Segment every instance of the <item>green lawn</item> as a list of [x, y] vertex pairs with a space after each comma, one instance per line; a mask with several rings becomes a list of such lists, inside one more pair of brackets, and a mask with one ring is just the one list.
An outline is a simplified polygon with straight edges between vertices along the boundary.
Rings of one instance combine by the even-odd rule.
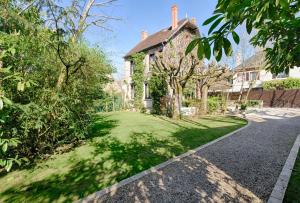
[[95, 124], [91, 130], [92, 137], [83, 145], [70, 152], [62, 154], [55, 155], [46, 161], [41, 162], [30, 168], [11, 172], [7, 175], [0, 176], [0, 202], [70, 202], [85, 196], [133, 175], [185, 152], [190, 149], [193, 149], [241, 127], [245, 125], [247, 121], [232, 117], [208, 117], [196, 120], [184, 119], [181, 121], [176, 121], [163, 117], [130, 112], [99, 114], [95, 119]]
[[291, 178], [289, 182], [287, 190], [285, 195], [284, 202], [289, 203], [300, 203], [300, 152], [299, 150], [298, 154], [294, 168], [292, 173]]

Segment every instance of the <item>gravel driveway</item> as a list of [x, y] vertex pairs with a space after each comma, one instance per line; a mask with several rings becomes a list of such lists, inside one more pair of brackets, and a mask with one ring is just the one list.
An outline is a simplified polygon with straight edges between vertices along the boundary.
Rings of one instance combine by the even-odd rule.
[[296, 137], [300, 132], [300, 110], [286, 109], [264, 109], [262, 110], [251, 110], [247, 117], [252, 122], [250, 126], [222, 140], [168, 165], [154, 172], [150, 173], [111, 192], [96, 197], [97, 202], [263, 202], [267, 201], [270, 195]]

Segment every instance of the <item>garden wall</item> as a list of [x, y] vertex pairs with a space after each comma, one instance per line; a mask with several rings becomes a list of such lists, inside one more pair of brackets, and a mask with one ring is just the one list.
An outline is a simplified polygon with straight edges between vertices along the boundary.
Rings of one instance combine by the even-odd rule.
[[[268, 90], [258, 89], [254, 89], [250, 91], [249, 95], [248, 100], [263, 100], [263, 106], [266, 107], [279, 107], [296, 108], [300, 108], [300, 89], [280, 90]], [[237, 100], [239, 96], [239, 92], [234, 92], [236, 93], [230, 93], [229, 99], [232, 100]], [[247, 93], [248, 92], [243, 92], [243, 97], [245, 97]]]

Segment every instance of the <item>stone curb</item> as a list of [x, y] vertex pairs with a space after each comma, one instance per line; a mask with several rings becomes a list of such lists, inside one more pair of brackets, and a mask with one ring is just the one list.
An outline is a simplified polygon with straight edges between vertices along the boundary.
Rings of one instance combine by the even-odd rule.
[[268, 201], [268, 203], [282, 203], [284, 198], [285, 192], [287, 188], [288, 184], [297, 156], [300, 145], [300, 134], [299, 134], [296, 139], [292, 148], [287, 159], [283, 168], [279, 176]]
[[[121, 181], [120, 182], [94, 193], [80, 200], [76, 201], [78, 203], [85, 203], [96, 202], [95, 200], [100, 197], [108, 193], [116, 191], [117, 189], [134, 181], [148, 174], [153, 172], [157, 172], [160, 168], [161, 169], [170, 164], [179, 161], [183, 158], [195, 153], [200, 150], [209, 146], [226, 138], [250, 126], [251, 125], [251, 121], [245, 118], [242, 119], [246, 119], [248, 123], [243, 127], [236, 130], [230, 133], [220, 137], [195, 149], [187, 151], [186, 153], [180, 155], [170, 159], [167, 161], [153, 167], [128, 178]], [[235, 116], [241, 118], [243, 117], [237, 116]]]

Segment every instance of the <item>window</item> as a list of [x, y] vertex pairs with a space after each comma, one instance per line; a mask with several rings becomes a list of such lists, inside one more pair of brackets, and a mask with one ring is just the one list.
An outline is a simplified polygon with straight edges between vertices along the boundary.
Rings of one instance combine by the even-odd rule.
[[250, 79], [251, 81], [258, 80], [259, 80], [259, 73], [257, 72], [250, 72]]
[[241, 82], [243, 80], [244, 76], [244, 74], [242, 73], [238, 73], [237, 76], [237, 81]]
[[144, 90], [145, 92], [145, 99], [150, 99], [151, 97], [150, 96], [150, 92], [148, 83], [145, 83], [144, 87], [145, 86]]
[[134, 85], [133, 82], [130, 86], [131, 99], [134, 99]]
[[246, 74], [246, 81], [249, 81], [249, 72], [244, 73]]
[[155, 58], [155, 54], [153, 53], [154, 54], [150, 54], [149, 57], [149, 71], [153, 70], [152, 69], [152, 65], [154, 65]]
[[134, 71], [134, 62], [132, 61], [130, 61], [130, 76], [132, 76]]

